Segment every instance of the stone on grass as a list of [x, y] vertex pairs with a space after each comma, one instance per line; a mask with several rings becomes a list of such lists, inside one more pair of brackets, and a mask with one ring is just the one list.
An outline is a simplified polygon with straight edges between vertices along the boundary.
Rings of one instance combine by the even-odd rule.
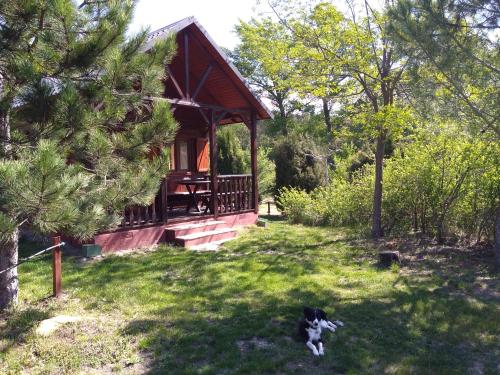
[[260, 219], [256, 221], [258, 222], [256, 223], [258, 227], [262, 227], [266, 228], [268, 224], [269, 223], [265, 220]]
[[400, 263], [400, 255], [399, 251], [381, 251], [379, 254], [379, 259], [380, 263], [384, 266], [389, 266], [393, 263]]
[[36, 330], [36, 334], [44, 337], [49, 336], [54, 332], [61, 326], [65, 324], [72, 323], [80, 322], [83, 318], [79, 316], [58, 315], [58, 316], [53, 317], [42, 321]]

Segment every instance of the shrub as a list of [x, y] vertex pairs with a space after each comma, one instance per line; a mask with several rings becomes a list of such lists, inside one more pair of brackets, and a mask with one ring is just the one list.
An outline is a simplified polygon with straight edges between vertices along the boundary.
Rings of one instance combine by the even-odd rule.
[[493, 146], [480, 140], [470, 138], [457, 132], [452, 133], [443, 131], [424, 135], [408, 146], [398, 155], [388, 160], [385, 167], [383, 212], [386, 229], [404, 232], [411, 229], [436, 236], [440, 242], [447, 235], [458, 235], [470, 238], [475, 232], [481, 238], [481, 232], [485, 234], [492, 232], [492, 222], [495, 208], [498, 204], [499, 190], [499, 157]]
[[311, 225], [319, 225], [323, 220], [320, 208], [313, 196], [305, 191], [297, 188], [285, 188], [280, 189], [277, 199], [278, 206], [282, 208], [283, 213], [291, 223], [301, 223]]
[[236, 133], [236, 130], [232, 127], [228, 126], [228, 127], [223, 128], [217, 132], [217, 143], [218, 149], [217, 160], [218, 170], [220, 174], [241, 174], [249, 172], [249, 151], [242, 148], [240, 141]]
[[317, 158], [321, 153], [318, 147], [308, 138], [294, 135], [277, 141], [274, 147], [273, 153], [273, 157], [276, 167], [276, 192], [285, 187], [292, 187], [304, 190], [309, 192], [324, 184], [325, 180], [325, 166], [323, 162]]
[[259, 195], [260, 199], [273, 195], [275, 190], [275, 166], [273, 162], [270, 158], [271, 149], [263, 147], [259, 147], [257, 153], [258, 175], [258, 185]]
[[[470, 138], [456, 131], [452, 134], [442, 131], [423, 133], [412, 143], [397, 151], [393, 157], [386, 160], [383, 183], [383, 228], [386, 233], [403, 233], [414, 231], [435, 236], [440, 242], [447, 236], [457, 236], [467, 239], [493, 239], [495, 212], [500, 203], [500, 154], [494, 144]], [[281, 189], [278, 201], [290, 221], [313, 225], [326, 224], [335, 226], [354, 225], [367, 225], [371, 222], [374, 166], [366, 165], [350, 176], [338, 170], [329, 186], [319, 187], [310, 192], [296, 188], [288, 189]]]
[[283, 212], [291, 222], [315, 225], [326, 224], [335, 226], [354, 225], [363, 225], [368, 223], [371, 216], [371, 209], [372, 185], [371, 175], [359, 172], [353, 181], [349, 181], [338, 176], [335, 177], [330, 185], [324, 187], [320, 187], [309, 193], [303, 190], [295, 188], [285, 188], [281, 189], [277, 201]]

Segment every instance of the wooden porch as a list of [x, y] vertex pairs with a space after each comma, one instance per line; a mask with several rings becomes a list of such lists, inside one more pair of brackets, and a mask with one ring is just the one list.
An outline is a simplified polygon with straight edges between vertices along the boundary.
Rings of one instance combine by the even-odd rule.
[[[126, 209], [120, 228], [125, 229], [145, 227], [153, 225], [164, 224], [187, 221], [203, 218], [212, 218], [216, 219], [221, 216], [249, 213], [256, 212], [257, 203], [255, 201], [253, 177], [250, 173], [245, 175], [218, 175], [215, 181], [209, 180], [208, 184], [210, 187], [210, 199], [206, 201], [198, 200], [200, 212], [195, 211], [193, 207], [187, 212], [185, 206], [174, 208], [169, 204], [168, 177], [162, 182], [160, 189], [153, 203], [147, 207], [141, 206], [130, 207]], [[215, 198], [212, 198], [212, 192], [216, 191]], [[208, 208], [204, 205], [208, 202]], [[215, 208], [213, 202], [216, 202]]]
[[[154, 201], [147, 207], [134, 206], [126, 209], [121, 224], [116, 230], [97, 235], [94, 242], [107, 251], [149, 246], [166, 241], [188, 246], [223, 240], [235, 235], [234, 226], [256, 223], [258, 210], [257, 150], [257, 124], [259, 120], [272, 118], [270, 112], [262, 102], [249, 88], [244, 79], [221, 49], [215, 43], [196, 19], [189, 17], [151, 33], [143, 51], [148, 52], [157, 40], [176, 34], [177, 54], [165, 69], [169, 79], [164, 80], [165, 90], [162, 97], [144, 98], [152, 102], [165, 101], [171, 104], [173, 115], [180, 126], [174, 143], [169, 145], [171, 152], [171, 171], [161, 183]], [[249, 130], [251, 174], [223, 175], [217, 171], [217, 128], [243, 122]], [[196, 186], [203, 186], [198, 196], [192, 196]]]

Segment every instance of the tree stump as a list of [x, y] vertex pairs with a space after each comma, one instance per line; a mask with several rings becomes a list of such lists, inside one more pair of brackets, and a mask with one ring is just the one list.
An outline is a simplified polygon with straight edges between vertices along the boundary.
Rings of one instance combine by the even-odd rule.
[[381, 265], [389, 267], [392, 263], [400, 263], [400, 256], [399, 251], [383, 251], [379, 253], [379, 261]]

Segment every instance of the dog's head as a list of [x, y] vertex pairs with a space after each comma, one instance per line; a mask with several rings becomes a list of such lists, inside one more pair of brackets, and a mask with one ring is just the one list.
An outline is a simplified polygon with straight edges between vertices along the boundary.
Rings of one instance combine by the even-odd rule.
[[306, 321], [311, 327], [316, 328], [317, 328], [321, 320], [325, 320], [326, 319], [326, 315], [324, 311], [319, 309], [307, 307], [305, 307], [304, 310], [304, 316]]

